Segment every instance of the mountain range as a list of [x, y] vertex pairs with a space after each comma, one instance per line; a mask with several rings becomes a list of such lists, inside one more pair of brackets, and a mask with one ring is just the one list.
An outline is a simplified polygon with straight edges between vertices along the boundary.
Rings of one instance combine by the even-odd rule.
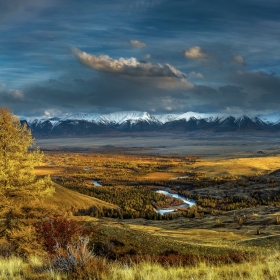
[[128, 111], [126, 112], [119, 112], [107, 114], [99, 114], [95, 113], [91, 114], [82, 113], [78, 114], [70, 114], [58, 117], [46, 118], [21, 118], [22, 122], [27, 124], [31, 129], [34, 135], [39, 136], [44, 136], [75, 135], [79, 136], [95, 134], [101, 134], [127, 132], [139, 132], [148, 131], [171, 132], [181, 133], [200, 130], [210, 130], [214, 132], [243, 131], [254, 131], [254, 130], [275, 132], [280, 130], [280, 113], [275, 113], [267, 115], [260, 115], [254, 116], [244, 115], [204, 114], [192, 112], [188, 112], [180, 114], [172, 114], [152, 115], [146, 112], [134, 111]]

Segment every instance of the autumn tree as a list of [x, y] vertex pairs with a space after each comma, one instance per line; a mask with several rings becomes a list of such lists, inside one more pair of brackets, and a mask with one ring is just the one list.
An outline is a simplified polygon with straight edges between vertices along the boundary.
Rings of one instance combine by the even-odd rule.
[[2, 203], [16, 199], [20, 202], [24, 203], [31, 200], [37, 200], [49, 196], [55, 191], [51, 180], [49, 176], [37, 180], [34, 171], [34, 166], [42, 160], [43, 155], [38, 148], [34, 150], [29, 149], [33, 147], [34, 143], [30, 129], [27, 128], [26, 124], [21, 124], [20, 120], [7, 108], [0, 107], [0, 199]]

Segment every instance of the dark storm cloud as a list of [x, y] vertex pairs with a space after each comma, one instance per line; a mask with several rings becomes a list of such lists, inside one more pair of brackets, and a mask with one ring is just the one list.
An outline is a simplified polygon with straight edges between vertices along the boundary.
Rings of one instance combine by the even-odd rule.
[[[242, 74], [242, 78], [238, 76], [240, 80], [238, 86], [234, 85], [227, 85], [215, 88], [207, 85], [195, 85], [191, 88], [183, 90], [177, 87], [164, 86], [160, 87], [146, 79], [128, 79], [108, 73], [95, 75], [93, 78], [84, 78], [82, 74], [74, 78], [71, 76], [66, 76], [59, 79], [53, 79], [47, 82], [27, 86], [23, 91], [19, 90], [14, 90], [0, 89], [0, 102], [7, 106], [11, 106], [22, 115], [27, 115], [26, 111], [31, 115], [43, 115], [47, 112], [63, 113], [72, 112], [80, 112], [82, 107], [84, 112], [109, 112], [123, 110], [143, 110], [157, 113], [193, 111], [206, 112], [243, 113], [248, 113], [253, 111], [270, 109], [277, 110], [280, 99], [277, 89], [280, 84], [280, 78], [272, 74], [260, 73], [250, 73]], [[259, 85], [254, 85], [257, 80]]]
[[192, 89], [190, 90], [189, 94], [190, 98], [193, 102], [192, 107], [196, 110], [203, 112], [216, 112], [214, 111], [223, 112], [228, 112], [229, 108], [233, 108], [236, 110], [248, 109], [249, 104], [248, 103], [248, 95], [239, 87], [232, 85], [227, 85], [219, 88], [215, 88], [208, 86], [197, 85]]
[[239, 72], [232, 76], [232, 80], [236, 82], [242, 86], [242, 87], [247, 88], [250, 93], [252, 101], [252, 105], [257, 109], [275, 110], [279, 111], [280, 93], [280, 77], [274, 73], [268, 73], [261, 71], [256, 72]]
[[125, 79], [107, 74], [102, 74], [90, 79], [77, 79], [72, 80], [68, 78], [53, 80], [43, 83], [29, 86], [24, 89], [24, 99], [18, 98], [15, 103], [15, 95], [11, 94], [7, 95], [7, 91], [0, 91], [0, 103], [9, 106], [12, 104], [14, 109], [21, 115], [35, 115], [45, 115], [44, 111], [62, 112], [80, 112], [82, 107], [84, 112], [91, 112], [95, 111], [102, 112], [108, 112], [122, 110], [144, 110], [154, 112], [166, 112], [179, 109], [183, 112], [186, 108], [186, 101], [187, 97], [179, 90], [171, 90], [167, 87], [159, 87], [145, 80], [131, 79]]
[[239, 72], [235, 73], [232, 77], [233, 81], [237, 82], [238, 84], [252, 88], [274, 95], [279, 94], [280, 86], [280, 77], [278, 76], [274, 73], [267, 73], [262, 71], [259, 71], [255, 72]]

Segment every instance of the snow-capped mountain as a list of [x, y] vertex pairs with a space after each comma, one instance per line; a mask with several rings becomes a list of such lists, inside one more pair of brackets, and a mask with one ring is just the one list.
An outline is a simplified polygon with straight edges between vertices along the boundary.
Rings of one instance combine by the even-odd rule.
[[280, 119], [280, 112], [275, 112], [277, 113], [274, 113], [266, 115], [258, 115], [258, 116], [262, 121], [267, 123], [270, 124], [274, 124], [279, 123]]
[[238, 115], [212, 114], [208, 113], [206, 114], [191, 112], [182, 113], [157, 115], [152, 115], [146, 112], [134, 111], [126, 111], [107, 114], [100, 114], [96, 113], [88, 114], [84, 113], [76, 114], [71, 114], [49, 118], [22, 118], [22, 121], [26, 122], [36, 135], [83, 135], [101, 133], [111, 133], [143, 131], [181, 132], [185, 132], [197, 130], [211, 130], [216, 132], [254, 130], [275, 131], [280, 131], [280, 113], [276, 113], [268, 115], [248, 116], [250, 115]]
[[133, 111], [129, 111], [127, 112], [121, 112], [106, 114], [100, 116], [100, 117], [99, 123], [105, 124], [116, 125], [120, 125], [128, 121], [134, 122], [135, 123], [139, 121], [142, 121], [150, 123], [157, 122], [156, 118], [152, 116], [149, 113], [145, 112]]

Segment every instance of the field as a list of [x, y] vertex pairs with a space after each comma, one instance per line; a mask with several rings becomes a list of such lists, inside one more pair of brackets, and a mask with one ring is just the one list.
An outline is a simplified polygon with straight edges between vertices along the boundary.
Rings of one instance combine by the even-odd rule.
[[[260, 143], [259, 138], [250, 145], [248, 137], [242, 142], [227, 140], [227, 145], [219, 146], [223, 139], [208, 142], [208, 147], [204, 146], [207, 139], [190, 139], [164, 137], [159, 146], [154, 145], [156, 137], [144, 138], [120, 138], [74, 139], [42, 139], [38, 141], [45, 154], [44, 161], [34, 169], [38, 177], [49, 174], [55, 183], [56, 193], [39, 205], [35, 203], [13, 213], [12, 221], [17, 225], [17, 230], [9, 231], [10, 240], [14, 241], [15, 259], [4, 257], [2, 261], [20, 261], [18, 279], [68, 279], [138, 279], [280, 279], [278, 267], [280, 240], [280, 151], [274, 138], [264, 144]], [[78, 236], [86, 232], [89, 238], [87, 246], [93, 250], [95, 257], [88, 257], [88, 266], [78, 265], [74, 268], [61, 270], [55, 264], [53, 252], [47, 257], [46, 241], [34, 241], [34, 233], [42, 237], [45, 233], [36, 232], [36, 225], [39, 220], [43, 226], [53, 226], [57, 223], [73, 229], [74, 239], [67, 237], [77, 251], [82, 249]], [[174, 207], [182, 204], [181, 200], [157, 193], [156, 190], [166, 190], [194, 200], [197, 205], [190, 207], [180, 206], [174, 213], [162, 215], [156, 213], [155, 209]], [[36, 254], [38, 268], [30, 261], [26, 261]], [[29, 229], [29, 234], [19, 234], [20, 224], [24, 230]], [[67, 251], [61, 254], [55, 251], [62, 259], [67, 257]], [[6, 249], [4, 242], [1, 251], [3, 256]], [[45, 266], [41, 263], [46, 262], [50, 264]], [[175, 153], [180, 147], [181, 153]], [[258, 270], [251, 268], [258, 266]]]

